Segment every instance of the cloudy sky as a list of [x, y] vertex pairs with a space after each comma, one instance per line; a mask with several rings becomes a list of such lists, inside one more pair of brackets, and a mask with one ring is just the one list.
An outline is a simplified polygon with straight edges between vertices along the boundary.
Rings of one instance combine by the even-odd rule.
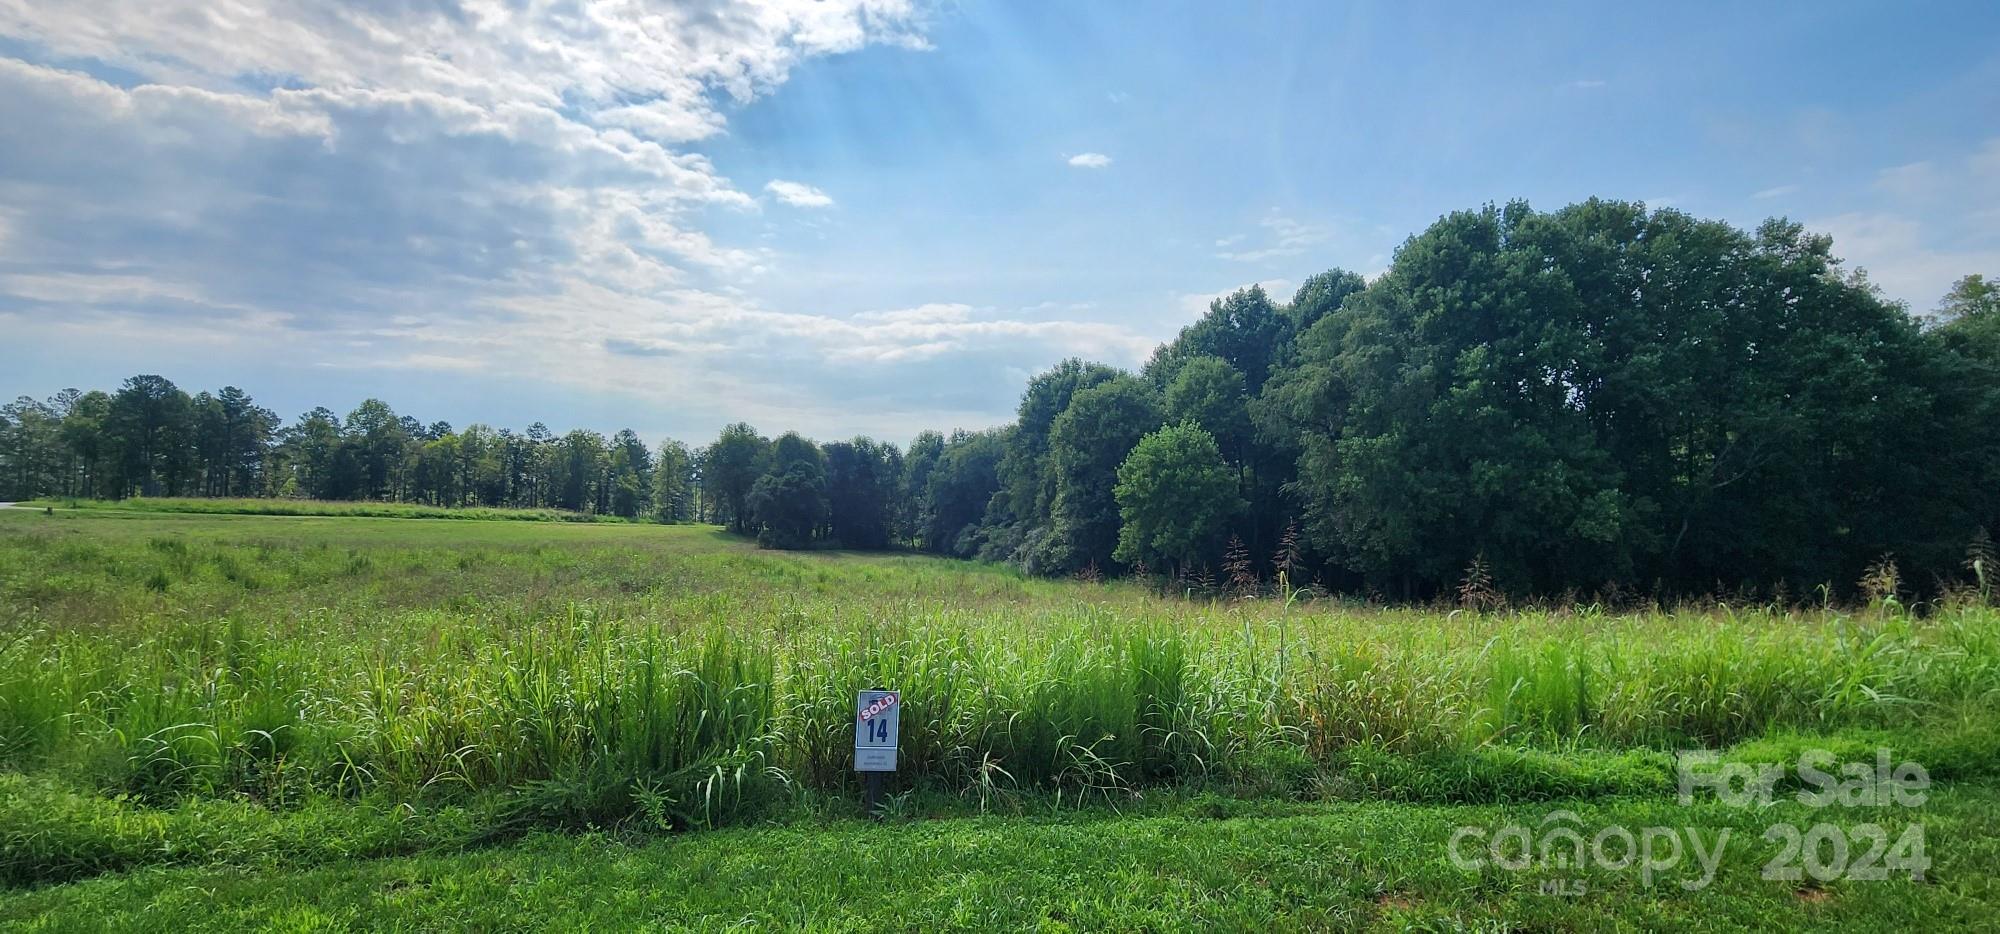
[[921, 428], [981, 427], [1006, 420], [1027, 376], [1070, 354], [1133, 366], [1221, 291], [1259, 281], [1286, 297], [1303, 277], [1332, 266], [1379, 273], [1403, 238], [1447, 211], [1520, 196], [1547, 209], [1598, 193], [1750, 224], [1782, 214], [1826, 232], [1892, 296], [1927, 310], [1958, 275], [2000, 272], [2000, 11], [1995, 5], [1677, 4], [1651, 13], [1599, 2], [1519, 11], [1514, 4], [1108, 4], [982, 0], [802, 0], [758, 6], [648, 0], [0, 0], [0, 392], [42, 395], [155, 371], [191, 390], [238, 384], [288, 418], [321, 403], [343, 412], [371, 394], [427, 421], [636, 430], [702, 441], [728, 420], [831, 438], [862, 431], [903, 442]]

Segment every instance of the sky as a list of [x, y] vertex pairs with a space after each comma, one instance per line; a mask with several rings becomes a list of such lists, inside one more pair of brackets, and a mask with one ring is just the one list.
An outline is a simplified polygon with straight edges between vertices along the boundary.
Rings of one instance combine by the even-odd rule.
[[425, 422], [636, 431], [700, 443], [733, 420], [828, 440], [864, 433], [903, 444], [921, 429], [981, 428], [1007, 421], [1029, 376], [1071, 355], [1133, 368], [1222, 293], [1259, 282], [1282, 301], [1308, 276], [1335, 266], [1377, 276], [1402, 241], [1448, 212], [1521, 197], [1545, 210], [1595, 195], [1751, 225], [1783, 215], [1824, 233], [1890, 297], [1927, 312], [1957, 277], [2000, 267], [2000, 4], [1603, 4], [1272, 4], [798, 0], [765, 5], [627, 0], [91, 0], [0, 0], [0, 392], [44, 397], [66, 387], [111, 389], [133, 373], [161, 373], [191, 392], [236, 384], [289, 420], [319, 404], [343, 413], [372, 395]]

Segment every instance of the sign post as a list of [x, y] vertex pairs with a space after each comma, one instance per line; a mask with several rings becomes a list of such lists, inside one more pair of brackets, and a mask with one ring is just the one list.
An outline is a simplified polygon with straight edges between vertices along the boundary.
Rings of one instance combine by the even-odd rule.
[[855, 724], [855, 769], [861, 773], [864, 781], [866, 810], [872, 816], [878, 816], [883, 775], [896, 770], [900, 717], [900, 692], [880, 689], [858, 691]]

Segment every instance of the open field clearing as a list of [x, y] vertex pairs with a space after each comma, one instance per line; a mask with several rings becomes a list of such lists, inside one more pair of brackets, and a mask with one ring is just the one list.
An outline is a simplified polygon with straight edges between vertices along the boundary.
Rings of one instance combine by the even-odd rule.
[[2000, 3], [1945, 0], [1889, 15], [1860, 4], [1371, 5], [1320, 0], [1175, 5], [927, 0], [107, 0], [0, 4], [0, 812], [0, 932], [137, 931], [1663, 931], [2000, 932], [2000, 139]]
[[[0, 902], [0, 918], [180, 919], [201, 924], [418, 921], [482, 924], [786, 921], [839, 926], [927, 917], [944, 926], [1058, 922], [1145, 927], [1145, 909], [1229, 923], [1272, 914], [1296, 926], [1515, 919], [1573, 928], [1607, 916], [1642, 925], [1658, 910], [1730, 925], [1761, 917], [1968, 922], [1997, 903], [1989, 875], [1968, 868], [1991, 854], [2000, 736], [2000, 614], [1979, 607], [1793, 612], [1754, 608], [1625, 613], [1582, 608], [1477, 614], [1269, 598], [1221, 602], [1162, 597], [1137, 584], [1035, 580], [999, 567], [912, 556], [765, 552], [706, 527], [0, 510], [0, 876], [21, 889]], [[1885, 816], [1928, 823], [1932, 881], [1843, 882], [1802, 895], [1755, 872], [1777, 847], [1746, 830], [1707, 898], [1610, 872], [1577, 899], [1538, 896], [1545, 873], [1465, 872], [1445, 860], [1450, 827], [1585, 809], [1589, 820], [1747, 827], [1807, 814], [1675, 805], [1676, 749], [1720, 748], [1725, 763], [1786, 761], [1811, 748], [1865, 763], [1883, 746], [1923, 765], [1942, 790], [1922, 809]], [[884, 827], [863, 823], [849, 757], [854, 690], [879, 684], [904, 692], [901, 758]], [[855, 859], [929, 867], [891, 877], [878, 902], [855, 902]], [[957, 894], [961, 885], [1010, 892], [1006, 899]]]
[[136, 497], [120, 500], [86, 500], [47, 498], [16, 504], [28, 509], [86, 509], [92, 512], [179, 513], [221, 515], [316, 516], [362, 518], [476, 519], [529, 521], [620, 522], [621, 518], [547, 508], [439, 507], [408, 503], [368, 501], [336, 501], [258, 498]]

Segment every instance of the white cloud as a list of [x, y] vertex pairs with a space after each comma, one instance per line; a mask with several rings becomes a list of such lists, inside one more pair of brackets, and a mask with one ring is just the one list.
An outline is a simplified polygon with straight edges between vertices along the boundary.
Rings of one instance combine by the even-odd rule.
[[32, 301], [54, 303], [72, 302], [87, 305], [128, 306], [158, 301], [226, 307], [213, 302], [201, 291], [185, 283], [159, 280], [148, 276], [114, 272], [50, 272], [0, 275], [0, 293]]
[[1759, 190], [1751, 196], [1756, 199], [1770, 199], [1782, 197], [1799, 191], [1799, 186], [1794, 184], [1787, 184]]
[[1113, 160], [1107, 155], [1095, 152], [1085, 152], [1070, 156], [1067, 160], [1067, 164], [1073, 167], [1092, 169], [1101, 169], [1110, 166]]
[[1938, 193], [1945, 183], [1941, 172], [1929, 161], [1920, 161], [1884, 169], [1878, 173], [1875, 186], [1895, 198], [1914, 199], [1929, 197]]
[[1916, 312], [1930, 311], [1955, 280], [1970, 273], [2000, 269], [2000, 244], [1989, 238], [1974, 246], [1935, 242], [1922, 222], [1905, 216], [1876, 212], [1854, 212], [1806, 222], [1809, 228], [1832, 236], [1835, 254], [1868, 271], [1870, 279], [1892, 298], [1906, 302]]
[[765, 185], [766, 190], [781, 201], [791, 206], [807, 208], [824, 208], [834, 205], [835, 200], [816, 187], [797, 182], [782, 180], [772, 180]]
[[1607, 82], [1600, 79], [1578, 79], [1567, 83], [1565, 87], [1572, 89], [1583, 90], [1600, 89], [1607, 86]]
[[1006, 343], [1036, 345], [1051, 353], [1081, 354], [1128, 363], [1136, 362], [1152, 351], [1157, 341], [1115, 324], [1072, 320], [1029, 320], [1008, 316], [979, 317], [966, 305], [932, 305], [914, 309], [859, 315], [845, 327], [828, 327], [828, 319], [799, 316], [788, 320], [767, 322], [801, 337], [818, 340], [835, 359], [886, 361], [928, 358]]
[[623, 127], [645, 137], [666, 142], [686, 142], [704, 139], [722, 132], [726, 123], [720, 115], [703, 107], [678, 106], [662, 99], [648, 103], [609, 108], [594, 113], [594, 122], [600, 126]]
[[[1330, 238], [1330, 231], [1325, 227], [1300, 222], [1274, 210], [1258, 222], [1262, 232], [1257, 246], [1240, 250], [1223, 249], [1215, 254], [1218, 259], [1254, 263], [1275, 259], [1295, 257], [1305, 253], [1309, 249], [1324, 243]], [[1245, 234], [1220, 239], [1215, 243], [1219, 247], [1230, 247], [1247, 240]]]
[[[547, 370], [551, 379], [588, 387], [609, 383], [645, 396], [684, 398], [716, 385], [726, 416], [832, 434], [852, 430], [905, 431], [911, 426], [983, 425], [1001, 421], [1019, 387], [1011, 372], [1040, 370], [1064, 356], [1079, 354], [1131, 367], [1146, 359], [1158, 338], [1107, 322], [1040, 316], [1044, 309], [999, 310], [952, 302], [866, 311], [843, 317], [771, 310], [747, 299], [686, 288], [643, 298], [584, 283], [572, 283], [560, 296], [526, 296], [507, 305], [527, 339], [513, 343], [546, 347], [538, 366], [559, 358], [567, 364]], [[736, 366], [707, 367], [707, 360], [758, 361], [752, 372]], [[910, 393], [912, 383], [927, 387], [923, 393]]]
[[[155, 136], [211, 137], [232, 123], [259, 133], [324, 135], [337, 152], [385, 143], [408, 149], [449, 149], [453, 140], [490, 138], [584, 160], [581, 166], [551, 161], [533, 168], [544, 178], [586, 175], [586, 187], [621, 187], [658, 193], [662, 180], [676, 197], [751, 206], [704, 157], [667, 148], [722, 132], [725, 121], [710, 98], [719, 93], [741, 102], [776, 87], [804, 56], [853, 50], [871, 40], [916, 44], [917, 15], [909, 0], [789, 1], [750, 7], [615, 0], [569, 11], [449, 2], [340, 3], [248, 0], [223, 7], [196, 1], [107, 0], [87, 10], [68, 5], [0, 3], [0, 35], [30, 42], [69, 62], [103, 62], [141, 77], [129, 91], [86, 75], [0, 57], [8, 84], [65, 84], [78, 109], [95, 110], [103, 122], [128, 122]], [[352, 123], [375, 122], [381, 138], [357, 139]]]
[[331, 367], [353, 367], [373, 369], [420, 370], [456, 372], [469, 372], [487, 369], [486, 360], [473, 357], [452, 356], [438, 353], [412, 353], [384, 359], [365, 359], [344, 363], [326, 364]]
[[1906, 302], [1916, 312], [1930, 311], [1958, 277], [1977, 272], [1990, 275], [2000, 272], [2000, 174], [2000, 137], [1960, 157], [1912, 163], [1884, 169], [1877, 176], [1875, 187], [1884, 200], [1879, 209], [1855, 211], [1805, 221], [1807, 227], [1833, 236], [1833, 253], [1864, 269], [1889, 297]]
[[[79, 354], [111, 332], [145, 355], [150, 347], [229, 346], [233, 359], [287, 358], [301, 367], [382, 363], [399, 368], [518, 374], [727, 417], [759, 413], [805, 428], [807, 415], [911, 412], [907, 397], [856, 402], [827, 388], [853, 376], [789, 363], [740, 378], [704, 350], [755, 346], [764, 360], [831, 356], [837, 348], [908, 360], [980, 354], [992, 343], [1037, 360], [1064, 337], [1057, 327], [1022, 330], [1003, 316], [862, 322], [764, 309], [742, 291], [780, 260], [770, 249], [723, 240], [703, 212], [757, 208], [716, 163], [685, 145], [729, 132], [726, 108], [777, 90], [801, 60], [878, 43], [926, 49], [916, 0], [781, 0], [753, 5], [626, 0], [554, 5], [422, 0], [232, 0], [110, 0], [89, 4], [0, 3], [0, 237], [0, 330], [57, 341]], [[773, 179], [766, 196], [800, 207], [827, 207], [834, 199], [810, 185]], [[642, 354], [694, 349], [687, 365], [662, 368]]]
[[934, 303], [907, 309], [868, 311], [858, 313], [852, 316], [853, 321], [885, 324], [955, 322], [968, 320], [972, 311], [970, 306], [962, 304], [940, 304]]

